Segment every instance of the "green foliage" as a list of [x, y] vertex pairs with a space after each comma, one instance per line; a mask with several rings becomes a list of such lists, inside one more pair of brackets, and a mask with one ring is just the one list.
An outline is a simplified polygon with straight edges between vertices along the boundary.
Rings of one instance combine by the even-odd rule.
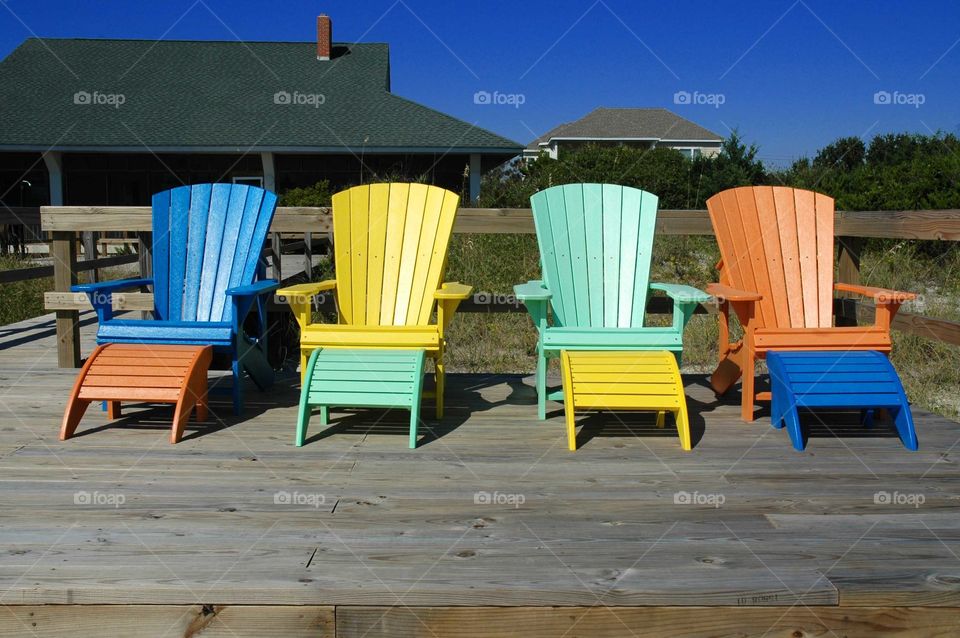
[[735, 132], [723, 142], [720, 154], [714, 157], [697, 157], [691, 160], [676, 150], [667, 148], [642, 149], [637, 147], [588, 145], [576, 150], [560, 154], [559, 159], [553, 160], [543, 154], [537, 160], [517, 163], [504, 172], [488, 174], [483, 181], [479, 207], [528, 207], [530, 195], [555, 185], [580, 182], [613, 183], [639, 188], [658, 195], [660, 208], [675, 209], [702, 208], [709, 196], [721, 190], [735, 186], [766, 183], [767, 175], [762, 163], [757, 158], [757, 145], [746, 145]]
[[960, 142], [955, 135], [938, 133], [934, 135], [892, 134], [874, 137], [866, 151], [862, 152], [863, 142], [856, 138], [843, 138], [821, 150], [812, 162], [805, 159], [796, 162], [790, 169], [773, 174], [775, 182], [819, 191], [833, 196], [840, 210], [906, 210], [960, 208], [960, 188], [956, 182], [960, 171]]
[[835, 142], [826, 146], [818, 152], [813, 161], [813, 166], [819, 169], [831, 169], [836, 168], [846, 171], [852, 171], [863, 165], [866, 155], [866, 149], [863, 141], [858, 137], [847, 137], [839, 139]]
[[304, 206], [330, 206], [331, 202], [332, 192], [329, 180], [322, 180], [311, 186], [290, 189], [281, 194], [278, 199], [278, 205], [295, 207]]

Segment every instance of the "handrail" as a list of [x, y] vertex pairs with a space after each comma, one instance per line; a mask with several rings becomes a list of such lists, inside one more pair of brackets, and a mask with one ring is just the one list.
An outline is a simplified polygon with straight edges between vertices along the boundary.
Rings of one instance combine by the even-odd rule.
[[[68, 292], [79, 271], [76, 249], [76, 233], [90, 231], [125, 231], [138, 233], [141, 237], [140, 270], [142, 276], [148, 276], [151, 263], [149, 233], [151, 229], [151, 207], [45, 206], [40, 210], [41, 228], [53, 234], [52, 251], [54, 266], [55, 291], [46, 295], [46, 306], [57, 314], [58, 358], [61, 367], [76, 367], [80, 363], [78, 311], [86, 307], [85, 300]], [[839, 245], [838, 280], [848, 283], [859, 283], [859, 253], [863, 238], [960, 241], [960, 209], [910, 211], [840, 211], [836, 213], [835, 232]], [[305, 240], [304, 263], [310, 261], [311, 235], [328, 235], [332, 229], [330, 209], [325, 207], [278, 207], [271, 227], [272, 237], [268, 241], [270, 261], [274, 271], [278, 273], [283, 251], [279, 234], [303, 234]], [[460, 208], [454, 228], [455, 233], [529, 234], [535, 232], [531, 211], [527, 208]], [[713, 235], [712, 226], [705, 210], [659, 210], [656, 232], [662, 235]], [[960, 323], [901, 312], [893, 328], [960, 345]], [[148, 308], [152, 298], [145, 293], [127, 293], [126, 297], [117, 295], [118, 309]], [[852, 315], [868, 310], [868, 303], [849, 304]], [[464, 304], [464, 310], [493, 310], [476, 304]]]

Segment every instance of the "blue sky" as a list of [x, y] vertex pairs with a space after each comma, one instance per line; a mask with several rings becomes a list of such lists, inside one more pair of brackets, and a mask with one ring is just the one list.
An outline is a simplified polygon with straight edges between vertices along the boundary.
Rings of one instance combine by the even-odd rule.
[[[677, 1], [600, 0], [568, 1], [333, 0], [324, 2], [291, 0], [166, 0], [159, 2], [48, 0], [0, 0], [0, 56], [5, 56], [27, 37], [117, 37], [158, 39], [314, 40], [317, 13], [332, 15], [335, 41], [389, 42], [394, 92], [524, 143], [560, 123], [578, 118], [598, 106], [657, 106], [669, 108], [724, 136], [733, 128], [758, 145], [765, 160], [781, 164], [812, 152], [841, 135], [869, 137], [889, 131], [960, 131], [960, 4], [954, 0], [849, 0]], [[505, 104], [475, 104], [476, 92], [500, 93]], [[675, 104], [676, 93], [685, 91], [695, 103]]]

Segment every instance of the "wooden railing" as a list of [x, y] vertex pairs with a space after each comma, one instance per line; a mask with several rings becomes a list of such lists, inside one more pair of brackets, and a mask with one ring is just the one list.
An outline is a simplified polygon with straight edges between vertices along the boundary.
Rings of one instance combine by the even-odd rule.
[[[61, 367], [78, 367], [80, 362], [78, 311], [91, 307], [84, 296], [68, 292], [85, 263], [77, 260], [76, 233], [83, 231], [135, 231], [140, 239], [139, 267], [141, 276], [149, 276], [151, 267], [150, 245], [151, 207], [42, 207], [41, 212], [42, 229], [52, 233], [55, 291], [45, 294], [45, 307], [56, 312], [59, 363]], [[883, 238], [960, 241], [960, 209], [916, 211], [837, 212], [835, 230], [839, 245], [838, 281], [859, 284], [859, 253], [863, 238]], [[312, 235], [328, 235], [332, 228], [329, 208], [288, 208], [280, 207], [275, 215], [266, 253], [274, 273], [281, 272], [283, 256], [281, 235], [303, 235], [304, 267], [310, 268]], [[458, 211], [454, 233], [528, 234], [535, 232], [530, 209], [499, 209], [463, 208]], [[660, 210], [655, 232], [666, 235], [714, 235], [706, 210]], [[892, 325], [897, 329], [960, 346], [960, 323], [901, 312]], [[153, 310], [153, 294], [132, 292], [113, 295], [116, 310]], [[463, 304], [462, 311], [520, 311], [523, 307], [507, 302], [500, 304]], [[848, 319], [870, 311], [871, 305], [864, 302], [846, 302], [839, 305]], [[648, 312], [669, 312], [668, 304], [652, 303]]]

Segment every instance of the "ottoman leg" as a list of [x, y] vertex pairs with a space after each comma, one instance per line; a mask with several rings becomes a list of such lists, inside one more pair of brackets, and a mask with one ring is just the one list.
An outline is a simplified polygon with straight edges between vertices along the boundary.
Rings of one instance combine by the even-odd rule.
[[417, 436], [419, 420], [420, 404], [419, 397], [416, 397], [412, 403], [410, 413], [409, 448], [414, 450], [417, 446]]
[[180, 400], [176, 405], [173, 421], [170, 439], [170, 444], [176, 444], [181, 440], [186, 423], [189, 418], [190, 413], [195, 404], [193, 397], [189, 397]]
[[564, 408], [566, 424], [566, 428], [568, 441], [568, 449], [571, 451], [576, 451], [577, 447], [577, 443], [575, 421], [575, 412], [571, 402], [565, 402]]
[[805, 443], [799, 419], [799, 413], [795, 404], [785, 411], [784, 418], [786, 422], [789, 435], [794, 448], [798, 451], [803, 451], [805, 448]]
[[302, 395], [299, 408], [297, 428], [295, 438], [295, 445], [299, 447], [303, 446], [305, 441], [308, 424], [310, 417], [311, 406], [307, 404], [306, 399], [307, 396], [305, 392]]
[[70, 402], [67, 408], [59, 437], [61, 441], [72, 437], [82, 417], [90, 403], [89, 400], [75, 399]]
[[918, 451], [918, 442], [915, 430], [911, 411], [908, 405], [904, 405], [900, 407], [893, 409], [894, 422], [901, 440], [905, 447], [912, 451]]
[[675, 418], [682, 449], [685, 451], [691, 451], [692, 447], [692, 439], [689, 427], [689, 420], [685, 401], [681, 401], [679, 408], [675, 411]]

